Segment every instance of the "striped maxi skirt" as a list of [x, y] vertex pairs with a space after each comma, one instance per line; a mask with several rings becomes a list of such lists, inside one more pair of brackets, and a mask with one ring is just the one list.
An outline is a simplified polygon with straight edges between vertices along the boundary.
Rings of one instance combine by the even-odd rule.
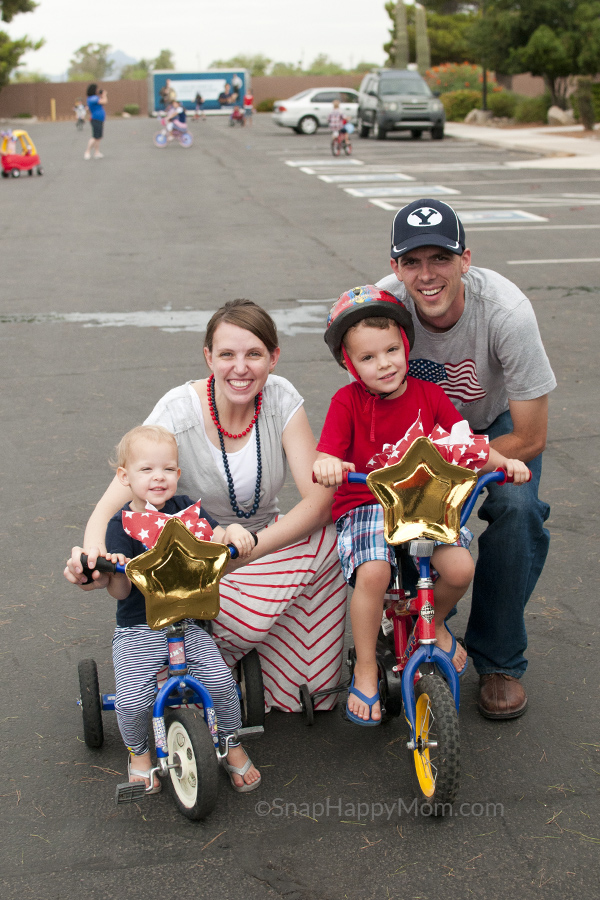
[[[226, 662], [232, 666], [255, 646], [260, 656], [265, 692], [265, 705], [267, 710], [273, 707], [288, 712], [300, 712], [298, 687], [306, 682], [311, 692], [338, 685], [341, 680], [347, 589], [338, 558], [335, 525], [328, 525], [307, 538], [224, 576], [220, 583], [220, 614], [213, 624], [213, 637]], [[321, 710], [333, 709], [337, 701], [337, 694], [318, 699], [314, 708]]]

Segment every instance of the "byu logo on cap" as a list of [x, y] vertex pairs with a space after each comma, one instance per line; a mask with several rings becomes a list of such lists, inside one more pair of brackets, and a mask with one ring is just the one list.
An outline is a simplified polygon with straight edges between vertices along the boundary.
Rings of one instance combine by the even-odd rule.
[[429, 227], [437, 225], [442, 221], [443, 217], [439, 211], [426, 207], [422, 207], [415, 210], [407, 217], [407, 224], [418, 227]]

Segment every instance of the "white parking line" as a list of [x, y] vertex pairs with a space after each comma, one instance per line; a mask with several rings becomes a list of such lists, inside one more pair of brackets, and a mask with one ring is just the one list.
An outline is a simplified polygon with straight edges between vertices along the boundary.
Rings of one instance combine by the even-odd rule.
[[344, 188], [345, 192], [353, 196], [361, 198], [382, 197], [393, 197], [414, 196], [427, 197], [437, 195], [456, 195], [460, 193], [458, 190], [440, 185], [428, 185], [417, 184], [394, 187], [388, 187]]
[[362, 173], [335, 174], [333, 175], [318, 175], [318, 179], [327, 183], [347, 183], [383, 182], [408, 181], [415, 181], [414, 177], [401, 173]]
[[507, 265], [533, 265], [565, 263], [596, 263], [600, 262], [600, 257], [596, 258], [574, 258], [552, 259], [547, 259], [541, 260], [537, 259], [529, 260], [511, 260], [507, 261]]
[[316, 167], [329, 166], [333, 167], [346, 166], [360, 166], [364, 165], [363, 161], [353, 158], [346, 157], [342, 158], [324, 157], [319, 159], [305, 160], [286, 160], [285, 164], [291, 167]]

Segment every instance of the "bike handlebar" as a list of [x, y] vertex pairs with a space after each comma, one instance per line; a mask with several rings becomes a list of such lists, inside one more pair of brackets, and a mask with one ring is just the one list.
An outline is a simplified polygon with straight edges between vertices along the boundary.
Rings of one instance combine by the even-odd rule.
[[[513, 476], [509, 476], [504, 468], [499, 467], [494, 471], [486, 474], [480, 477], [477, 482], [474, 489], [464, 504], [461, 513], [461, 526], [465, 524], [469, 517], [480, 493], [488, 484], [494, 482], [500, 485], [514, 482]], [[348, 471], [343, 472], [343, 483], [366, 484], [367, 478], [367, 474]], [[313, 472], [313, 482], [318, 483]], [[526, 481], [531, 481], [531, 472], [529, 472], [529, 477]]]
[[[81, 553], [80, 559], [83, 569], [83, 574], [87, 576], [89, 584], [92, 581], [92, 571], [98, 571], [110, 574], [121, 573], [125, 573], [127, 567], [118, 563], [114, 563], [106, 558], [101, 556], [97, 558], [95, 568], [90, 570], [88, 567], [88, 557], [86, 553]], [[229, 551], [231, 559], [236, 559], [239, 555], [235, 546], [230, 544], [226, 546]]]

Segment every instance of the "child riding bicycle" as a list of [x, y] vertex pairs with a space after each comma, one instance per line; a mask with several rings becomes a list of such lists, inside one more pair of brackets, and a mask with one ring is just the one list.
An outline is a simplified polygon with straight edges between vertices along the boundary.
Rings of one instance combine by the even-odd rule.
[[[173, 434], [161, 426], [147, 425], [134, 428], [123, 437], [116, 450], [117, 476], [122, 484], [129, 487], [133, 498], [109, 522], [106, 533], [107, 559], [123, 564], [144, 552], [147, 547], [141, 542], [148, 539], [148, 522], [160, 511], [168, 516], [176, 515], [207, 539], [234, 544], [241, 558], [249, 555], [255, 544], [252, 535], [236, 522], [224, 529], [186, 496], [175, 496], [179, 475], [177, 443]], [[156, 775], [150, 785], [151, 763], [148, 739], [148, 713], [154, 701], [156, 677], [168, 657], [166, 629], [153, 630], [147, 625], [145, 598], [124, 573], [108, 574], [95, 572], [94, 587], [106, 587], [110, 595], [117, 600], [117, 624], [113, 639], [113, 658], [116, 685], [115, 706], [120, 732], [128, 749], [128, 781], [145, 781], [147, 793], [158, 793], [162, 787]], [[217, 716], [218, 732], [221, 744], [241, 726], [240, 702], [233, 678], [210, 635], [193, 620], [187, 620], [185, 635], [185, 653], [190, 674], [200, 680], [210, 693]], [[227, 758], [223, 762], [235, 791], [248, 792], [258, 787], [261, 778], [240, 743], [230, 740]], [[71, 559], [72, 564], [80, 564], [79, 559]], [[79, 583], [86, 584], [83, 574]]]
[[333, 134], [340, 134], [343, 143], [348, 144], [349, 140], [347, 126], [348, 122], [339, 108], [340, 104], [339, 100], [337, 98], [333, 103], [333, 109], [328, 118], [328, 125]]
[[[318, 456], [313, 469], [315, 479], [324, 486], [337, 486], [331, 511], [338, 531], [338, 551], [346, 580], [355, 587], [350, 609], [357, 662], [347, 701], [347, 717], [356, 724], [373, 726], [381, 723], [376, 654], [376, 644], [383, 611], [384, 597], [397, 572], [394, 550], [385, 542], [383, 510], [366, 486], [361, 489], [343, 484], [344, 472], [380, 467], [375, 460], [386, 446], [400, 441], [417, 422], [422, 435], [430, 436], [437, 426], [450, 433], [457, 424], [464, 422], [439, 385], [407, 377], [409, 351], [415, 339], [412, 318], [402, 303], [390, 293], [369, 285], [343, 293], [329, 312], [325, 340], [337, 361], [356, 380], [338, 391], [332, 399], [318, 446]], [[458, 673], [463, 674], [467, 664], [466, 651], [456, 640], [444, 621], [471, 583], [474, 567], [468, 548], [469, 538], [462, 535], [458, 545], [436, 546], [431, 561], [439, 576], [434, 587], [435, 607], [435, 634], [438, 648], [447, 653]], [[521, 461], [503, 458], [485, 439], [472, 468], [483, 473], [502, 466], [517, 484], [526, 481], [530, 473]], [[461, 425], [467, 443], [478, 441], [465, 423]]]

